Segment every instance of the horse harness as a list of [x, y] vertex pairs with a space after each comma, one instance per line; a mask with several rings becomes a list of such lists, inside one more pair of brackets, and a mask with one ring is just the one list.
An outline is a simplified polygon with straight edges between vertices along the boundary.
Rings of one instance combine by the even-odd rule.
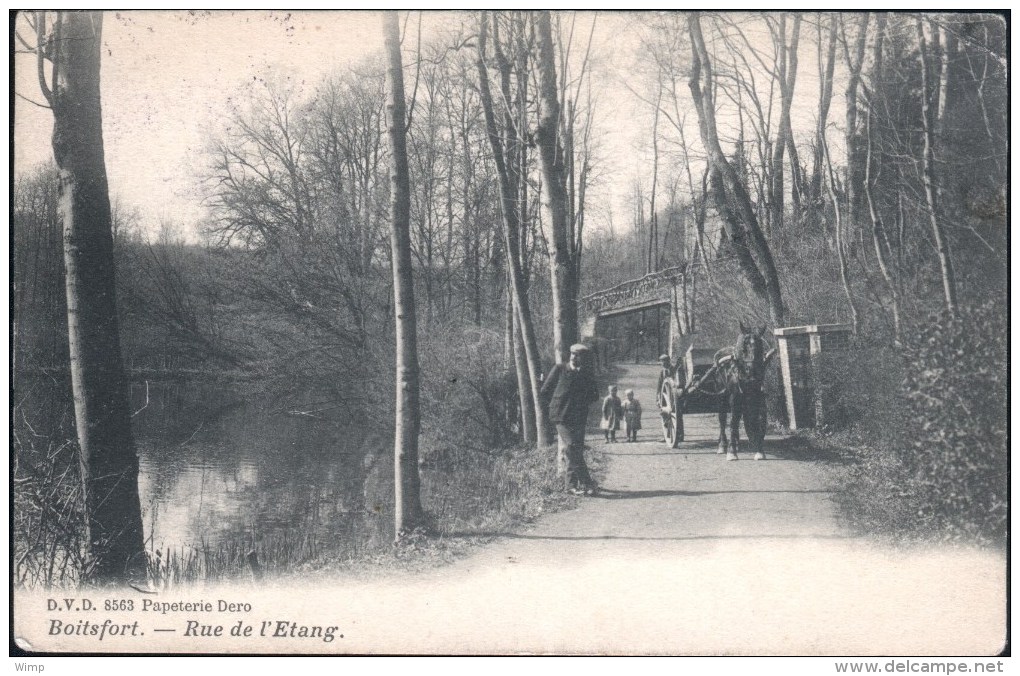
[[[747, 342], [754, 343], [754, 338], [749, 335], [744, 335], [738, 340], [738, 344], [731, 348], [729, 354], [720, 354], [728, 351], [724, 348], [715, 354], [715, 365], [724, 372], [722, 374], [724, 381], [722, 388], [717, 392], [707, 392], [699, 385], [697, 389], [703, 394], [710, 396], [720, 396], [726, 393], [728, 386], [727, 381], [735, 383], [739, 394], [759, 394], [763, 392], [764, 386], [764, 361], [753, 354], [755, 348], [747, 349]], [[749, 352], [752, 356], [750, 360], [744, 358]]]

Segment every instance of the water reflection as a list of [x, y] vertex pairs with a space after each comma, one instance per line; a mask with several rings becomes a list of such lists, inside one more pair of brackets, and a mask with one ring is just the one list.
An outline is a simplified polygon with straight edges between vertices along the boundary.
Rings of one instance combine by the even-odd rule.
[[311, 537], [316, 541], [387, 538], [380, 530], [387, 527], [366, 509], [365, 485], [367, 461], [380, 445], [346, 423], [336, 408], [310, 415], [288, 415], [288, 411], [318, 409], [315, 392], [284, 401], [265, 397], [246, 399], [216, 386], [185, 383], [151, 383], [132, 385], [133, 408], [139, 410], [133, 421], [140, 462], [139, 486], [145, 527], [151, 549], [211, 546], [240, 539], [258, 540], [272, 536]]

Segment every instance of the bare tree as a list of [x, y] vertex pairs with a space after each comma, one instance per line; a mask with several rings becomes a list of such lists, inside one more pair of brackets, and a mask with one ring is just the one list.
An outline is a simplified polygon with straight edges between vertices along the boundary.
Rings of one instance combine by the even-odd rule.
[[543, 181], [542, 203], [545, 219], [552, 233], [553, 246], [550, 255], [552, 274], [554, 349], [558, 363], [565, 363], [569, 357], [569, 347], [578, 339], [576, 268], [574, 264], [575, 244], [568, 219], [568, 203], [565, 185], [564, 154], [559, 134], [561, 110], [558, 91], [554, 49], [549, 11], [538, 12], [537, 23], [540, 113], [536, 135], [540, 156]]
[[[40, 88], [54, 115], [52, 143], [60, 181], [60, 206], [63, 225], [71, 375], [82, 478], [84, 483], [88, 553], [86, 577], [105, 584], [144, 580], [146, 571], [138, 482], [138, 460], [131, 431], [127, 381], [121, 359], [120, 335], [117, 311], [112, 219], [103, 143], [100, 86], [103, 14], [99, 12], [58, 12], [51, 18], [46, 12], [35, 12], [29, 22], [35, 30]], [[44, 61], [52, 63], [48, 78]]]
[[[924, 187], [927, 211], [939, 258], [943, 290], [946, 307], [950, 314], [956, 315], [957, 309], [955, 274], [947, 238], [939, 218], [938, 211], [934, 153], [936, 120], [933, 118], [933, 101], [939, 101], [938, 82], [933, 89], [926, 38], [921, 18], [917, 18], [917, 32], [922, 85], [921, 100], [923, 146], [922, 165], [922, 180]], [[938, 109], [937, 102], [934, 107]]]
[[890, 264], [891, 249], [882, 214], [875, 193], [878, 178], [876, 172], [881, 160], [876, 157], [876, 148], [881, 149], [880, 133], [876, 125], [878, 99], [882, 86], [883, 60], [883, 45], [887, 20], [885, 14], [879, 14], [877, 20], [877, 30], [874, 48], [870, 93], [865, 125], [865, 135], [866, 151], [863, 187], [865, 198], [867, 202], [872, 225], [871, 233], [877, 261], [882, 275], [890, 291], [890, 302], [893, 321], [894, 340], [898, 341], [901, 334], [901, 326], [899, 280], [895, 277]]
[[859, 89], [865, 54], [869, 14], [865, 12], [859, 15], [858, 28], [854, 49], [852, 55], [849, 46], [849, 40], [846, 30], [845, 19], [842, 15], [837, 18], [840, 24], [845, 57], [849, 77], [845, 91], [846, 110], [845, 114], [846, 128], [845, 132], [847, 173], [846, 182], [846, 214], [850, 227], [856, 227], [859, 222], [863, 175], [860, 149], [858, 123], [858, 107]]
[[827, 43], [825, 50], [825, 57], [820, 56], [823, 42], [822, 34], [823, 16], [820, 13], [818, 27], [818, 67], [820, 86], [818, 117], [816, 126], [815, 143], [809, 198], [812, 205], [820, 203], [822, 185], [826, 169], [823, 165], [823, 155], [827, 153], [825, 136], [828, 117], [833, 91], [833, 79], [835, 67], [838, 16], [833, 14], [828, 17], [829, 21]]
[[410, 186], [406, 140], [406, 109], [397, 12], [388, 12], [382, 17], [387, 58], [387, 90], [386, 121], [391, 160], [391, 240], [394, 293], [394, 311], [396, 318], [396, 414], [394, 435], [395, 461], [395, 528], [397, 541], [424, 524], [424, 513], [421, 505], [418, 448], [420, 425], [420, 389], [410, 233]]
[[[531, 403], [536, 427], [534, 439], [542, 445], [551, 443], [540, 393], [541, 386], [538, 347], [525, 282], [521, 251], [521, 210], [525, 205], [518, 200], [521, 178], [515, 149], [521, 140], [513, 116], [505, 115], [506, 142], [500, 133], [495, 116], [486, 60], [486, 49], [489, 22], [487, 12], [482, 12], [480, 17], [477, 65], [479, 77], [479, 88], [488, 136], [498, 177], [505, 246], [517, 329], [520, 333], [529, 376], [527, 385], [531, 392]], [[496, 39], [497, 57], [500, 62], [500, 91], [506, 106], [510, 104], [510, 64], [501, 52]], [[527, 75], [517, 74], [526, 83]]]
[[784, 311], [778, 275], [770, 249], [762, 233], [746, 189], [722, 151], [716, 127], [711, 64], [701, 30], [699, 13], [692, 13], [688, 19], [692, 45], [692, 64], [690, 87], [698, 116], [702, 141], [708, 154], [713, 188], [738, 260], [754, 291], [768, 303], [770, 315], [774, 326], [783, 326]]
[[[577, 12], [572, 17], [567, 39], [558, 41], [560, 56], [560, 95], [563, 101], [560, 126], [560, 134], [563, 140], [564, 180], [567, 199], [567, 220], [571, 254], [570, 258], [575, 300], [580, 288], [582, 259], [587, 209], [587, 192], [594, 179], [595, 161], [595, 143], [592, 137], [594, 115], [596, 108], [596, 97], [592, 90], [592, 69], [590, 65], [592, 42], [597, 20], [597, 14], [593, 15], [584, 55], [576, 77], [571, 77], [571, 60], [570, 55]], [[576, 82], [576, 87], [571, 91], [570, 85]]]
[[784, 177], [784, 160], [788, 151], [791, 170], [791, 195], [794, 207], [798, 209], [800, 205], [800, 196], [802, 192], [799, 159], [793, 137], [791, 122], [791, 112], [798, 65], [798, 50], [801, 16], [798, 12], [793, 14], [793, 25], [788, 44], [786, 32], [786, 13], [781, 13], [778, 28], [773, 27], [772, 20], [767, 21], [776, 43], [779, 63], [774, 76], [779, 84], [781, 112], [773, 156], [771, 205], [772, 205], [771, 227], [774, 231], [782, 226], [784, 217], [785, 186]]
[[660, 76], [658, 83], [657, 97], [654, 114], [652, 134], [653, 156], [652, 179], [650, 201], [650, 226], [646, 274], [658, 270], [658, 250], [659, 246], [658, 235], [658, 219], [656, 209], [656, 197], [658, 180], [659, 156], [658, 129], [662, 95], [662, 84]]
[[836, 181], [826, 138], [825, 128], [822, 126], [820, 140], [827, 177], [825, 182], [833, 211], [835, 222], [835, 243], [842, 285], [851, 313], [851, 327], [854, 334], [858, 334], [860, 327], [860, 317], [858, 308], [854, 298], [849, 272], [844, 238], [845, 223], [842, 213], [842, 207], [836, 195]]

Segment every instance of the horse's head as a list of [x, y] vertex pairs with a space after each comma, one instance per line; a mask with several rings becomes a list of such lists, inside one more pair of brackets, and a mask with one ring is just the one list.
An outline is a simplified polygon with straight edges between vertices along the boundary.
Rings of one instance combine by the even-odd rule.
[[749, 364], [763, 362], [766, 350], [764, 336], [767, 328], [763, 325], [756, 330], [746, 326], [740, 321], [740, 332], [734, 344], [734, 357]]
[[767, 327], [762, 326], [756, 330], [746, 326], [740, 321], [740, 331], [735, 342], [733, 350], [733, 361], [738, 373], [738, 377], [745, 383], [752, 382], [760, 388], [764, 379], [764, 367], [766, 349], [764, 335]]

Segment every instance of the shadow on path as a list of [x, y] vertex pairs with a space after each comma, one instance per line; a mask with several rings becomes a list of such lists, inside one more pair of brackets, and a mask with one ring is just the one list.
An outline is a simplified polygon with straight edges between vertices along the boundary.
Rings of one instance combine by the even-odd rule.
[[827, 494], [833, 491], [822, 489], [794, 490], [738, 490], [704, 491], [660, 490], [617, 490], [600, 486], [597, 494], [591, 497], [609, 500], [634, 499], [677, 496], [684, 497], [694, 497], [710, 495], [739, 494], [747, 493], [762, 494]]
[[497, 531], [489, 531], [471, 532], [466, 531], [450, 533], [444, 537], [451, 538], [494, 537], [523, 540], [586, 541], [595, 541], [599, 540], [610, 541], [696, 541], [719, 540], [848, 540], [853, 538], [846, 535], [820, 534], [805, 533], [801, 534], [778, 533], [774, 534], [706, 535], [668, 536], [658, 537], [654, 536], [606, 535], [575, 536], [557, 535], [538, 535]]
[[[767, 459], [790, 461], [822, 462], [840, 464], [844, 464], [847, 460], [832, 449], [816, 447], [808, 438], [801, 436], [791, 436], [777, 439], [766, 439], [763, 449]], [[718, 441], [713, 440], [698, 441], [682, 442], [678, 449], [650, 452], [624, 452], [602, 449], [602, 453], [608, 456], [653, 456], [718, 454]], [[750, 454], [748, 442], [742, 437], [740, 454], [746, 456]], [[644, 441], [638, 443], [656, 443]]]
[[802, 436], [792, 436], [773, 440], [767, 439], [763, 448], [766, 455], [783, 460], [821, 462], [843, 464], [847, 461], [832, 449], [820, 447], [811, 443], [809, 438]]
[[632, 453], [621, 453], [602, 450], [604, 455], [613, 456], [633, 456], [637, 457], [648, 456], [664, 456], [683, 455], [683, 452], [679, 450], [659, 452], [654, 452], [644, 453], [640, 452]]

